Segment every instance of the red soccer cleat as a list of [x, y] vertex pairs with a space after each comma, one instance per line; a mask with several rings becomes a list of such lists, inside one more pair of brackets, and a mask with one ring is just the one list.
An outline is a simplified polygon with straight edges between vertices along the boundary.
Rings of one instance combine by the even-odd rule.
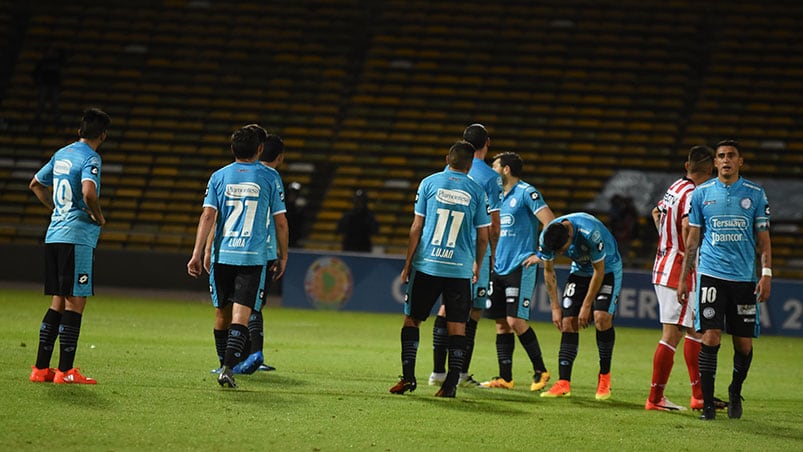
[[32, 371], [29, 379], [32, 382], [53, 382], [55, 377], [56, 369], [50, 368], [40, 369], [35, 366], [32, 366]]
[[57, 369], [53, 381], [56, 384], [87, 384], [92, 385], [97, 384], [97, 380], [84, 376], [80, 373], [78, 368], [73, 368], [65, 372], [58, 370]]

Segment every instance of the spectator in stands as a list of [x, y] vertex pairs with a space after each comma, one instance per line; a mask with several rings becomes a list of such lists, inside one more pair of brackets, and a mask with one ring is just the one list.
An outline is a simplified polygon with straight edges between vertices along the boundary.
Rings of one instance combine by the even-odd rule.
[[[653, 221], [658, 232], [658, 246], [653, 269], [653, 282], [659, 304], [660, 320], [662, 327], [662, 335], [654, 354], [652, 382], [645, 409], [666, 411], [685, 410], [683, 406], [673, 403], [664, 396], [664, 389], [668, 381], [673, 366], [676, 350], [685, 329], [683, 353], [690, 378], [692, 390], [690, 405], [692, 409], [701, 410], [703, 406], [698, 360], [702, 335], [693, 330], [693, 301], [682, 304], [677, 302], [678, 279], [682, 271], [682, 262], [685, 251], [685, 239], [688, 234], [688, 221], [689, 201], [694, 188], [711, 178], [713, 167], [713, 150], [706, 146], [693, 146], [690, 151], [685, 165], [686, 173], [684, 177], [673, 182], [652, 212]], [[694, 300], [696, 275], [693, 267], [688, 275], [689, 300]], [[717, 408], [725, 408], [725, 403], [716, 399]]]
[[353, 198], [353, 208], [345, 213], [339, 221], [337, 229], [338, 233], [343, 235], [342, 247], [343, 251], [367, 252], [372, 252], [372, 244], [371, 237], [379, 232], [379, 224], [373, 213], [368, 206], [368, 194], [364, 189], [360, 188], [355, 191]]
[[287, 215], [289, 227], [289, 247], [294, 248], [300, 246], [300, 240], [305, 236], [306, 218], [306, 210], [307, 200], [301, 195], [302, 185], [298, 182], [293, 181], [287, 186], [286, 193], [286, 199]]
[[[586, 328], [592, 321], [596, 329], [596, 339], [599, 357], [599, 370], [596, 400], [608, 400], [611, 395], [611, 365], [615, 339], [613, 320], [622, 284], [622, 264], [615, 238], [602, 222], [588, 213], [573, 213], [556, 218], [545, 228], [540, 237], [540, 256], [544, 263], [544, 279], [551, 305], [553, 323], [562, 333], [559, 355], [559, 379], [548, 392], [541, 392], [541, 397], [567, 397], [571, 395], [570, 383], [573, 364], [579, 349], [579, 328]], [[555, 256], [559, 253], [563, 254], [573, 261], [562, 297], [558, 299], [557, 282], [554, 265]]]
[[[286, 230], [285, 208], [281, 193], [282, 183], [277, 172], [257, 161], [264, 147], [261, 134], [253, 127], [243, 127], [232, 133], [231, 142], [234, 162], [214, 172], [209, 180], [191, 258], [187, 264], [189, 276], [197, 277], [201, 275], [204, 262], [205, 244], [214, 226], [213, 245], [211, 251], [210, 282], [212, 301], [216, 309], [215, 332], [216, 347], [221, 358], [221, 366], [218, 382], [221, 386], [236, 387], [232, 369], [244, 353], [249, 334], [248, 324], [253, 310], [259, 310], [264, 302], [264, 281], [267, 264], [272, 259], [282, 260], [276, 255], [287, 252], [287, 235], [277, 234], [277, 251], [271, 254], [265, 244], [275, 240], [270, 235], [268, 215], [272, 215], [271, 223], [275, 221], [277, 231]], [[224, 350], [217, 334], [222, 330], [228, 330]], [[275, 269], [276, 277], [281, 277], [285, 268], [283, 263]]]
[[632, 242], [638, 238], [639, 215], [632, 198], [618, 194], [616, 194], [611, 198], [610, 205], [610, 209], [608, 217], [610, 231], [612, 232], [619, 246], [619, 250], [625, 266], [632, 266], [632, 260], [630, 256]]
[[[83, 375], [73, 366], [87, 297], [94, 294], [94, 254], [101, 228], [106, 222], [99, 202], [101, 167], [101, 158], [97, 151], [106, 138], [111, 118], [101, 110], [90, 108], [84, 112], [78, 132], [80, 139], [56, 152], [48, 163], [35, 174], [29, 186], [41, 203], [53, 212], [45, 240], [45, 293], [52, 296], [52, 302], [40, 325], [38, 354], [29, 379], [33, 382], [53, 382], [59, 384], [96, 384], [96, 380]], [[60, 355], [58, 369], [49, 368], [56, 337], [60, 339]]]
[[[718, 177], [696, 187], [691, 197], [688, 222], [689, 230], [685, 245], [683, 269], [678, 282], [677, 299], [680, 304], [687, 303], [687, 278], [696, 264], [699, 286], [696, 290], [697, 304], [695, 326], [703, 335], [699, 359], [700, 375], [703, 398], [702, 420], [712, 420], [717, 416], [714, 394], [717, 359], [723, 328], [731, 335], [734, 349], [732, 379], [729, 386], [728, 417], [737, 419], [742, 417], [742, 402], [741, 391], [753, 358], [753, 338], [758, 337], [760, 328], [758, 303], [766, 302], [770, 298], [772, 271], [772, 259], [770, 235], [770, 210], [767, 197], [762, 187], [740, 176], [740, 169], [744, 162], [739, 143], [731, 139], [717, 143], [714, 160]], [[757, 275], [755, 265], [757, 252], [762, 266], [760, 278], [756, 284]]]
[[466, 348], [465, 325], [472, 305], [471, 284], [476, 282], [488, 242], [488, 232], [491, 222], [488, 212], [487, 196], [482, 187], [468, 176], [473, 160], [474, 146], [465, 141], [459, 141], [451, 147], [447, 156], [448, 167], [423, 179], [418, 187], [414, 209], [415, 213], [410, 230], [406, 261], [401, 276], [402, 281], [407, 284], [401, 342], [402, 377], [390, 390], [394, 395], [416, 390], [415, 364], [420, 333], [420, 323], [426, 320], [440, 296], [445, 306], [448, 335], [448, 372], [435, 397], [455, 397]]
[[56, 123], [60, 118], [60, 114], [59, 103], [61, 91], [62, 79], [62, 68], [65, 62], [65, 55], [63, 51], [54, 45], [51, 45], [44, 56], [36, 63], [33, 73], [33, 77], [34, 83], [38, 91], [38, 101], [35, 119], [38, 123], [46, 110], [50, 110], [53, 114]]

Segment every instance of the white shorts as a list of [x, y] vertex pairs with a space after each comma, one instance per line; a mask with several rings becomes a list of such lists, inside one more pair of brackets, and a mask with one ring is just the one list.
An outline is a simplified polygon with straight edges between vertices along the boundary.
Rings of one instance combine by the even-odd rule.
[[677, 290], [661, 285], [654, 285], [659, 304], [660, 314], [660, 323], [667, 324], [680, 325], [686, 327], [693, 327], [693, 313], [696, 297], [696, 293], [693, 291], [688, 294], [687, 301], [685, 305], [678, 303], [677, 296]]

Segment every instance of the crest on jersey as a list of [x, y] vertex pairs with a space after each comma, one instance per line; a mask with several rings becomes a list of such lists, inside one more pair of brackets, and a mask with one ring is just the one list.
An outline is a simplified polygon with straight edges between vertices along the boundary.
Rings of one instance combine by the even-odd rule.
[[509, 206], [512, 208], [516, 206], [517, 204], [517, 200], [516, 198], [512, 198], [509, 203]]
[[744, 209], [748, 209], [752, 206], [752, 202], [750, 198], [743, 198], [740, 202], [741, 207]]

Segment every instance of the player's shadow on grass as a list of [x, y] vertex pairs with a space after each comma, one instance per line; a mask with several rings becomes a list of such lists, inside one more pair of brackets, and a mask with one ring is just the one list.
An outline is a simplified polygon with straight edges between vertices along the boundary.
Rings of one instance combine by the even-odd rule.
[[114, 406], [113, 402], [98, 394], [94, 387], [82, 385], [52, 385], [47, 392], [49, 397], [61, 404], [79, 406], [89, 408], [110, 408]]
[[453, 399], [447, 398], [438, 398], [430, 396], [418, 397], [409, 396], [405, 398], [411, 402], [426, 404], [432, 407], [439, 407], [456, 411], [470, 412], [474, 413], [479, 412], [490, 414], [511, 415], [530, 415], [533, 413], [528, 409], [521, 409], [506, 405], [499, 404], [499, 400], [466, 398], [457, 397]]

